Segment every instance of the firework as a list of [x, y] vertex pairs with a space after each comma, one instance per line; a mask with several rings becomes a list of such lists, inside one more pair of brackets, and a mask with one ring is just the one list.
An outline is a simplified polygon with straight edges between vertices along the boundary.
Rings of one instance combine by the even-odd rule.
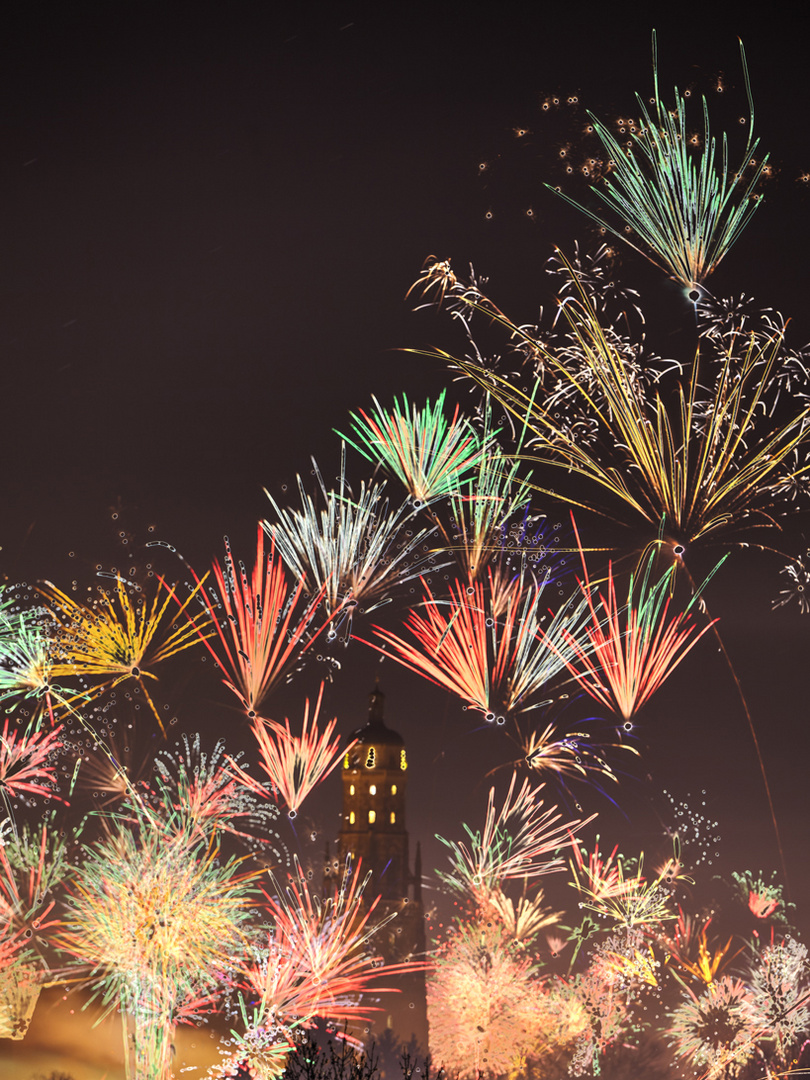
[[509, 940], [526, 944], [534, 940], [541, 930], [558, 922], [563, 913], [552, 910], [545, 905], [542, 888], [533, 898], [529, 896], [524, 888], [523, 894], [515, 901], [500, 890], [492, 891], [484, 899], [481, 905], [483, 915], [497, 918]]
[[579, 848], [573, 843], [574, 860], [569, 863], [573, 879], [570, 883], [581, 895], [580, 907], [612, 921], [615, 925], [630, 928], [645, 924], [652, 925], [676, 917], [670, 906], [670, 894], [663, 886], [668, 869], [651, 881], [644, 880], [643, 871], [643, 855], [639, 858], [637, 870], [628, 877], [625, 867], [625, 860], [617, 854], [617, 847], [606, 860], [599, 855], [598, 840], [594, 851], [589, 855], [587, 865]]
[[786, 904], [783, 894], [783, 886], [774, 880], [776, 874], [770, 874], [770, 880], [766, 880], [762, 874], [754, 874], [748, 871], [742, 873], [732, 872], [732, 878], [737, 888], [737, 893], [757, 920], [771, 920], [776, 923], [787, 923], [786, 908], [794, 906]]
[[629, 581], [626, 606], [619, 608], [611, 563], [608, 570], [606, 590], [597, 592], [598, 603], [594, 601], [595, 588], [590, 582], [583, 552], [580, 545], [585, 580], [579, 584], [590, 608], [591, 620], [585, 631], [590, 647], [578, 656], [579, 645], [576, 639], [566, 633], [568, 644], [577, 653], [576, 660], [566, 665], [582, 687], [594, 698], [621, 715], [626, 721], [645, 704], [714, 623], [710, 622], [700, 630], [690, 619], [690, 611], [698, 603], [700, 594], [711, 576], [722, 565], [722, 560], [691, 598], [686, 608], [668, 620], [676, 566], [670, 566], [656, 582], [651, 583], [652, 566], [655, 558], [654, 550], [648, 557], [639, 581], [632, 574]]
[[209, 1009], [244, 944], [243, 928], [250, 913], [251, 875], [238, 872], [241, 860], [231, 859], [220, 863], [218, 846], [207, 841], [195, 846], [175, 842], [142, 815], [137, 834], [122, 821], [111, 837], [85, 849], [85, 860], [74, 872], [66, 927], [55, 939], [58, 946], [89, 970], [86, 981], [109, 1009], [120, 1008], [130, 1019], [133, 1052], [127, 1054], [128, 1076], [146, 1080], [165, 1080], [169, 1074], [172, 1032], [177, 1022], [191, 1022]]
[[767, 154], [748, 172], [759, 142], [753, 138], [754, 112], [744, 48], [739, 42], [749, 108], [748, 135], [739, 168], [729, 166], [727, 136], [723, 133], [721, 155], [710, 129], [708, 106], [703, 97], [703, 134], [691, 137], [686, 120], [686, 98], [675, 90], [676, 104], [674, 110], [665, 105], [659, 93], [656, 36], [653, 31], [653, 65], [654, 87], [652, 116], [640, 95], [636, 95], [641, 117], [638, 128], [632, 127], [624, 145], [591, 113], [592, 126], [612, 167], [611, 177], [592, 189], [639, 239], [643, 248], [628, 238], [628, 229], [621, 229], [557, 190], [557, 194], [693, 291], [719, 264], [758, 207], [755, 189], [766, 167]]
[[[594, 302], [573, 267], [560, 255], [571, 280], [572, 293], [560, 301], [560, 316], [566, 332], [561, 346], [550, 344], [544, 332], [516, 324], [480, 291], [459, 289], [459, 302], [469, 312], [479, 310], [501, 326], [532, 368], [529, 388], [522, 389], [523, 378], [501, 374], [472, 358], [455, 358], [439, 350], [431, 353], [467, 375], [535, 437], [528, 461], [580, 476], [610, 501], [607, 506], [534, 483], [534, 489], [628, 525], [628, 514], [658, 531], [663, 520], [668, 548], [681, 558], [690, 544], [703, 539], [731, 541], [745, 528], [778, 528], [775, 512], [791, 504], [783, 489], [791, 479], [805, 475], [809, 466], [796, 463], [792, 455], [808, 441], [807, 404], [795, 405], [776, 423], [769, 406], [776, 389], [775, 370], [783, 338], [778, 330], [737, 335], [721, 341], [703, 340], [712, 353], [709, 372], [699, 353], [686, 375], [678, 364], [657, 375], [652, 386], [635, 376], [613, 332], [606, 332]], [[547, 384], [555, 379], [556, 393], [550, 395]]]
[[[208, 621], [208, 614], [203, 611], [163, 633], [163, 641], [157, 640], [170, 618], [167, 613], [171, 603], [177, 599], [174, 588], [161, 581], [151, 601], [141, 597], [133, 603], [125, 582], [118, 577], [113, 596], [104, 592], [90, 609], [78, 603], [50, 584], [45, 592], [57, 629], [58, 660], [53, 667], [54, 677], [102, 678], [103, 682], [95, 692], [113, 688], [130, 678], [138, 683], [165, 736], [165, 727], [143, 681], [158, 678], [143, 665], [160, 663], [193, 645], [203, 633]], [[175, 620], [183, 616], [201, 586], [200, 583], [174, 615]]]
[[691, 1062], [707, 1080], [715, 1080], [729, 1075], [728, 1069], [741, 1067], [753, 1054], [755, 1049], [755, 1034], [743, 1010], [750, 999], [750, 992], [741, 980], [725, 976], [708, 987], [700, 997], [691, 993], [670, 1016], [669, 1034], [678, 1056]]
[[[294, 590], [289, 587], [282, 563], [273, 550], [266, 554], [264, 548], [264, 532], [260, 525], [258, 530], [256, 556], [250, 579], [243, 562], [235, 563], [227, 536], [224, 568], [216, 561], [212, 566], [218, 593], [213, 599], [200, 587], [200, 592], [222, 650], [220, 655], [209, 639], [215, 635], [199, 634], [224, 676], [223, 682], [238, 698], [252, 719], [272, 690], [317, 637], [323, 626], [310, 633], [311, 626], [325, 590], [324, 584], [308, 601], [301, 603], [305, 582], [300, 578]], [[199, 587], [203, 584], [195, 575]]]
[[[725, 945], [718, 944], [713, 948], [709, 946], [707, 936], [712, 917], [708, 917], [699, 924], [679, 908], [677, 921], [671, 934], [662, 934], [660, 939], [670, 961], [705, 986], [709, 987], [716, 983], [718, 977], [725, 967], [740, 953], [740, 949], [728, 956], [733, 940], [730, 936]], [[678, 981], [685, 985], [675, 971], [671, 969]]]
[[546, 808], [537, 793], [543, 788], [532, 790], [527, 778], [515, 793], [517, 774], [513, 774], [507, 795], [500, 810], [495, 810], [495, 788], [490, 788], [485, 826], [481, 832], [476, 832], [464, 825], [470, 843], [451, 841], [438, 837], [450, 851], [452, 873], [440, 873], [441, 879], [452, 888], [483, 900], [500, 888], [504, 881], [515, 878], [533, 878], [563, 869], [564, 863], [558, 853], [560, 849], [575, 844], [575, 833], [594, 817], [560, 822], [562, 815], [555, 807]]
[[428, 979], [428, 1003], [432, 1054], [440, 1061], [452, 1062], [461, 1078], [493, 1077], [508, 1074], [528, 1058], [541, 1056], [548, 1026], [546, 998], [534, 965], [516, 943], [505, 936], [496, 922], [484, 919], [458, 925], [438, 954], [435, 974]]
[[0, 741], [0, 791], [8, 808], [8, 796], [17, 797], [24, 793], [43, 796], [47, 798], [60, 798], [56, 793], [57, 776], [54, 759], [63, 745], [60, 739], [61, 727], [46, 733], [31, 725], [21, 734], [16, 730], [9, 730], [9, 719], [6, 717]]
[[540, 706], [538, 696], [577, 653], [571, 642], [579, 641], [577, 648], [589, 648], [581, 639], [587, 610], [584, 599], [575, 605], [569, 599], [550, 620], [541, 611], [546, 581], [526, 587], [518, 578], [499, 591], [500, 618], [496, 618], [481, 582], [465, 585], [456, 580], [450, 600], [437, 600], [425, 582], [424, 615], [411, 609], [406, 626], [416, 640], [415, 645], [378, 626], [373, 631], [389, 648], [370, 645], [436, 684], [452, 691], [471, 707], [484, 713], [487, 720], [494, 721], [498, 712], [513, 713]]
[[[243, 838], [255, 839], [257, 830], [263, 832], [275, 818], [277, 810], [260, 806], [255, 797], [227, 768], [241, 760], [226, 757], [224, 740], [219, 740], [210, 754], [202, 750], [200, 735], [183, 735], [178, 752], [161, 751], [154, 760], [155, 783], [156, 811], [166, 832], [182, 843], [193, 843], [218, 837], [224, 831]], [[250, 832], [243, 831], [249, 826], [253, 826]]]
[[395, 397], [393, 410], [387, 413], [374, 396], [375, 412], [370, 416], [361, 409], [358, 414], [351, 414], [352, 426], [358, 441], [341, 436], [368, 460], [381, 465], [400, 480], [418, 507], [455, 492], [463, 478], [484, 460], [487, 450], [486, 441], [481, 440], [468, 420], [459, 416], [458, 405], [448, 423], [444, 410], [446, 391], [442, 391], [434, 405], [427, 403], [423, 411], [411, 406], [404, 394], [401, 406]]
[[319, 511], [313, 498], [306, 493], [300, 475], [298, 481], [302, 510], [283, 510], [267, 492], [277, 516], [276, 523], [265, 521], [263, 525], [289, 569], [311, 596], [320, 595], [329, 614], [339, 610], [371, 610], [383, 599], [386, 592], [415, 578], [427, 564], [438, 570], [434, 554], [426, 550], [419, 552], [434, 530], [410, 528], [414, 510], [404, 504], [392, 511], [384, 494], [384, 485], [363, 483], [357, 498], [352, 498], [342, 465], [338, 491], [328, 491], [316, 465], [315, 472], [325, 507]]
[[268, 913], [272, 922], [264, 947], [254, 950], [255, 954], [244, 975], [251, 995], [258, 995], [265, 1022], [288, 1027], [317, 1016], [334, 1020], [366, 1019], [376, 1008], [358, 1001], [358, 995], [370, 989], [376, 993], [391, 992], [392, 988], [377, 986], [378, 980], [397, 973], [424, 969], [426, 965], [420, 961], [384, 966], [370, 944], [374, 935], [395, 917], [395, 912], [375, 922], [373, 918], [379, 897], [369, 903], [363, 894], [371, 874], [362, 875], [360, 863], [353, 869], [347, 863], [342, 881], [331, 897], [325, 900], [312, 895], [306, 877], [296, 862], [296, 872], [285, 889], [276, 888], [277, 896], [267, 898]]
[[48, 978], [48, 965], [44, 947], [44, 935], [60, 924], [60, 920], [53, 916], [55, 888], [62, 883], [67, 871], [66, 845], [50, 815], [37, 831], [26, 825], [12, 837], [5, 837], [0, 844], [0, 1037], [18, 1039], [25, 1037], [40, 991]]
[[451, 494], [451, 509], [454, 525], [454, 534], [448, 539], [448, 548], [454, 551], [470, 580], [479, 579], [494, 555], [499, 556], [504, 552], [503, 535], [510, 517], [528, 508], [529, 492], [528, 477], [518, 480], [517, 473], [519, 463], [516, 459], [511, 461], [495, 446], [488, 446], [487, 452], [477, 465], [474, 478], [468, 487], [455, 486]]
[[524, 735], [518, 727], [518, 743], [524, 754], [523, 761], [528, 769], [541, 774], [550, 774], [564, 783], [566, 778], [592, 779], [596, 777], [604, 777], [618, 784], [618, 779], [604, 756], [606, 748], [626, 750], [639, 756], [637, 749], [623, 742], [612, 743], [607, 747], [593, 742], [590, 735], [586, 732], [566, 731], [559, 734], [554, 723], [550, 723], [542, 730], [530, 731]]
[[[282, 725], [275, 721], [256, 718], [252, 725], [259, 747], [261, 766], [286, 803], [290, 817], [296, 817], [303, 801], [316, 785], [334, 769], [340, 760], [340, 737], [332, 738], [337, 722], [335, 717], [321, 733], [317, 726], [324, 686], [322, 682], [310, 725], [309, 711], [310, 703], [306, 700], [301, 736], [292, 735], [289, 719]], [[233, 760], [229, 759], [233, 774], [250, 790], [265, 798], [269, 795], [268, 789], [253, 778]], [[346, 752], [355, 744], [346, 747]]]
[[755, 964], [750, 981], [750, 993], [742, 1007], [742, 1013], [757, 1033], [758, 1039], [771, 1046], [778, 1060], [786, 1064], [801, 1039], [806, 1035], [810, 1021], [810, 986], [808, 982], [808, 961], [807, 948], [788, 936], [784, 941], [765, 948]]
[[45, 617], [42, 611], [30, 611], [13, 614], [0, 610], [0, 701], [15, 702], [29, 700], [45, 704], [52, 725], [56, 724], [54, 705], [61, 706], [75, 715], [74, 702], [87, 700], [87, 695], [66, 689], [55, 683], [53, 677], [55, 643], [46, 631], [43, 621]]

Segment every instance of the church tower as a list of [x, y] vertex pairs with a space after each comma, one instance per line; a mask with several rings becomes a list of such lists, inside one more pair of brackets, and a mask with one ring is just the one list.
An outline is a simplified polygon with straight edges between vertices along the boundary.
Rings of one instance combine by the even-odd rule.
[[[370, 902], [380, 896], [373, 918], [382, 920], [393, 913], [397, 914], [371, 940], [389, 965], [426, 958], [424, 913], [421, 892], [421, 857], [418, 843], [413, 874], [409, 868], [409, 842], [405, 817], [408, 764], [404, 739], [384, 723], [384, 696], [377, 687], [370, 696], [368, 721], [348, 737], [356, 743], [344, 757], [342, 772], [343, 792], [341, 823], [336, 861], [330, 863], [328, 856], [324, 884], [330, 892], [350, 856], [354, 866], [360, 858], [364, 869], [373, 873], [364, 893]], [[399, 986], [401, 993], [382, 995], [383, 1011], [374, 1023], [373, 1036], [378, 1042], [387, 1028], [397, 1043], [407, 1043], [414, 1038], [425, 1054], [429, 1045], [424, 971], [388, 978], [386, 984]]]

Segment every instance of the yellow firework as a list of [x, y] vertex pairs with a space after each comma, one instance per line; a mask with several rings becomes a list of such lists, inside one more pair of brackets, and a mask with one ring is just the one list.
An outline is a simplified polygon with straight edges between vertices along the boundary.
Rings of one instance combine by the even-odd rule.
[[118, 578], [112, 594], [105, 592], [89, 607], [77, 602], [49, 583], [43, 592], [49, 603], [50, 612], [57, 624], [57, 658], [52, 668], [53, 678], [75, 677], [101, 681], [94, 689], [100, 693], [130, 679], [139, 684], [165, 736], [165, 728], [144, 682], [146, 678], [156, 680], [157, 676], [145, 668], [162, 662], [211, 634], [205, 632], [211, 620], [206, 610], [188, 615], [188, 608], [202, 585], [201, 581], [183, 602], [178, 598], [174, 588], [161, 579], [154, 595], [149, 599], [139, 594], [134, 602], [126, 582]]

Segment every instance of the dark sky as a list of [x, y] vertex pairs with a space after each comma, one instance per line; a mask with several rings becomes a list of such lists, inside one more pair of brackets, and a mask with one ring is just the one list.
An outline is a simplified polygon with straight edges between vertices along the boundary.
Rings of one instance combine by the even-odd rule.
[[[92, 583], [94, 566], [120, 560], [119, 525], [139, 543], [151, 535], [175, 545], [198, 569], [219, 553], [225, 532], [247, 554], [257, 519], [268, 512], [263, 486], [278, 496], [315, 454], [328, 476], [338, 469], [339, 440], [330, 432], [347, 424], [348, 411], [403, 391], [418, 399], [437, 392], [448, 380], [438, 363], [396, 350], [454, 341], [445, 321], [410, 309], [403, 296], [427, 255], [450, 256], [461, 270], [471, 260], [518, 322], [532, 318], [544, 297], [543, 266], [554, 246], [591, 238], [587, 222], [543, 190], [565, 140], [578, 138], [582, 109], [544, 118], [539, 104], [550, 95], [572, 96], [607, 118], [633, 108], [633, 91], [650, 92], [650, 14], [625, 5], [503, 4], [479, 10], [462, 3], [301, 6], [295, 14], [272, 5], [29, 5], [2, 16], [0, 331], [3, 397], [0, 544], [7, 579]], [[746, 111], [736, 36], [746, 41], [759, 132], [777, 168], [764, 205], [713, 281], [716, 293], [746, 292], [794, 317], [794, 345], [807, 341], [806, 262], [810, 201], [797, 177], [810, 166], [807, 138], [806, 22], [771, 5], [754, 19], [722, 6], [680, 7], [657, 19], [663, 88], [724, 74], [732, 118]], [[721, 826], [723, 858], [737, 869], [777, 865], [753, 749], [729, 674], [707, 641], [641, 718], [645, 766], [619, 790], [628, 847], [656, 845], [661, 788], [702, 803]], [[807, 624], [791, 608], [770, 612], [780, 564], [735, 555], [710, 601], [745, 683], [771, 775], [797, 898], [807, 900]], [[390, 719], [412, 747], [410, 823], [413, 836], [459, 835], [459, 818], [476, 822], [484, 812], [486, 768], [510, 756], [448, 698], [388, 663], [382, 676]], [[660, 348], [678, 350], [683, 306], [659, 274], [628, 252], [620, 269], [659, 323]], [[328, 699], [346, 732], [361, 722], [378, 662], [371, 652], [353, 644]], [[223, 695], [209, 679], [181, 720], [185, 730], [230, 731]], [[294, 718], [320, 674], [313, 671], [282, 702]], [[314, 809], [324, 835], [338, 794], [334, 783]], [[796, 519], [788, 545], [800, 544], [803, 519]]]

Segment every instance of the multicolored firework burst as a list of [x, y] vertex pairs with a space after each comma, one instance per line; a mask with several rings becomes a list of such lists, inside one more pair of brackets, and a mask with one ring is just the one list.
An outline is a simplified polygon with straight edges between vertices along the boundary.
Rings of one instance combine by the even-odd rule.
[[671, 564], [657, 581], [651, 584], [652, 568], [657, 553], [653, 550], [648, 556], [639, 581], [633, 573], [629, 581], [626, 605], [618, 606], [612, 563], [608, 570], [606, 591], [598, 591], [590, 581], [584, 555], [580, 544], [584, 577], [580, 584], [591, 614], [591, 620], [585, 631], [589, 647], [580, 653], [581, 647], [577, 639], [564, 633], [576, 657], [574, 661], [566, 661], [567, 668], [587, 693], [628, 721], [659, 688], [714, 623], [710, 622], [700, 630], [690, 617], [705, 585], [724, 560], [719, 563], [682, 609], [669, 619], [676, 567]]
[[482, 462], [489, 448], [486, 441], [482, 441], [468, 419], [460, 416], [457, 405], [449, 422], [444, 412], [446, 391], [442, 391], [434, 405], [427, 403], [422, 411], [409, 404], [407, 397], [403, 395], [402, 406], [395, 397], [393, 410], [389, 412], [373, 397], [375, 409], [371, 416], [361, 409], [358, 414], [350, 414], [357, 441], [341, 436], [369, 461], [380, 465], [403, 484], [417, 508], [454, 493], [468, 474]]
[[753, 1056], [756, 1048], [756, 1033], [746, 1015], [745, 1009], [750, 999], [750, 992], [741, 980], [724, 976], [717, 981], [711, 983], [699, 997], [690, 993], [670, 1016], [668, 1034], [679, 1057], [688, 1060], [708, 1080], [736, 1075], [737, 1071]]
[[555, 807], [546, 808], [538, 793], [544, 785], [533, 791], [527, 778], [516, 793], [517, 774], [513, 774], [506, 797], [500, 810], [496, 811], [494, 786], [489, 793], [486, 819], [483, 831], [475, 832], [468, 826], [464, 826], [470, 843], [452, 841], [437, 837], [450, 851], [451, 873], [439, 872], [440, 878], [453, 889], [483, 900], [501, 888], [503, 882], [516, 878], [533, 878], [563, 869], [564, 863], [558, 850], [575, 844], [575, 834], [593, 817], [560, 822], [563, 814]]
[[328, 491], [317, 465], [313, 463], [323, 505], [319, 511], [315, 499], [306, 492], [300, 475], [298, 483], [302, 507], [300, 511], [283, 508], [266, 492], [276, 514], [276, 522], [264, 521], [263, 525], [285, 563], [310, 597], [320, 596], [330, 616], [339, 611], [370, 610], [384, 601], [388, 592], [418, 576], [428, 565], [437, 570], [436, 555], [425, 545], [434, 530], [412, 528], [414, 508], [404, 503], [392, 511], [382, 485], [362, 483], [358, 497], [352, 497], [342, 464], [338, 491]]
[[389, 648], [369, 645], [440, 686], [452, 691], [471, 707], [482, 712], [488, 721], [504, 722], [504, 715], [541, 706], [538, 697], [576, 655], [572, 640], [578, 649], [588, 650], [582, 634], [588, 612], [585, 600], [575, 603], [569, 598], [550, 619], [542, 610], [546, 581], [525, 586], [518, 577], [498, 591], [500, 615], [496, 616], [491, 599], [488, 603], [483, 583], [464, 584], [459, 580], [450, 588], [450, 600], [437, 599], [425, 581], [424, 616], [412, 608], [405, 626], [417, 640], [415, 645], [378, 626], [373, 631]]
[[428, 979], [428, 1003], [432, 1051], [439, 1061], [453, 1062], [459, 1076], [467, 1080], [504, 1075], [524, 1065], [527, 1057], [540, 1057], [544, 1048], [544, 1035], [549, 1027], [547, 1002], [536, 967], [517, 943], [504, 934], [497, 921], [484, 919], [458, 924], [438, 953], [435, 972]]
[[316, 1016], [337, 1021], [367, 1018], [377, 1008], [359, 1000], [358, 995], [372, 987], [376, 993], [392, 991], [377, 982], [399, 972], [419, 970], [426, 966], [423, 960], [384, 966], [371, 945], [374, 935], [397, 915], [393, 913], [376, 921], [373, 916], [380, 897], [369, 902], [364, 895], [370, 875], [363, 873], [361, 865], [346, 865], [341, 883], [327, 900], [313, 894], [299, 863], [285, 888], [276, 885], [275, 896], [265, 897], [271, 926], [261, 946], [253, 948], [243, 976], [250, 996], [258, 996], [263, 1024], [279, 1025], [287, 1030]]
[[182, 843], [142, 815], [137, 831], [122, 819], [109, 838], [85, 848], [84, 859], [74, 870], [66, 926], [55, 938], [57, 945], [87, 971], [86, 981], [109, 1009], [119, 1008], [131, 1020], [131, 1043], [125, 1031], [129, 1077], [147, 1080], [166, 1080], [170, 1073], [172, 1033], [177, 1022], [192, 1022], [211, 1008], [244, 946], [255, 875], [241, 872], [239, 858], [220, 861], [218, 845], [207, 839], [197, 843]]

